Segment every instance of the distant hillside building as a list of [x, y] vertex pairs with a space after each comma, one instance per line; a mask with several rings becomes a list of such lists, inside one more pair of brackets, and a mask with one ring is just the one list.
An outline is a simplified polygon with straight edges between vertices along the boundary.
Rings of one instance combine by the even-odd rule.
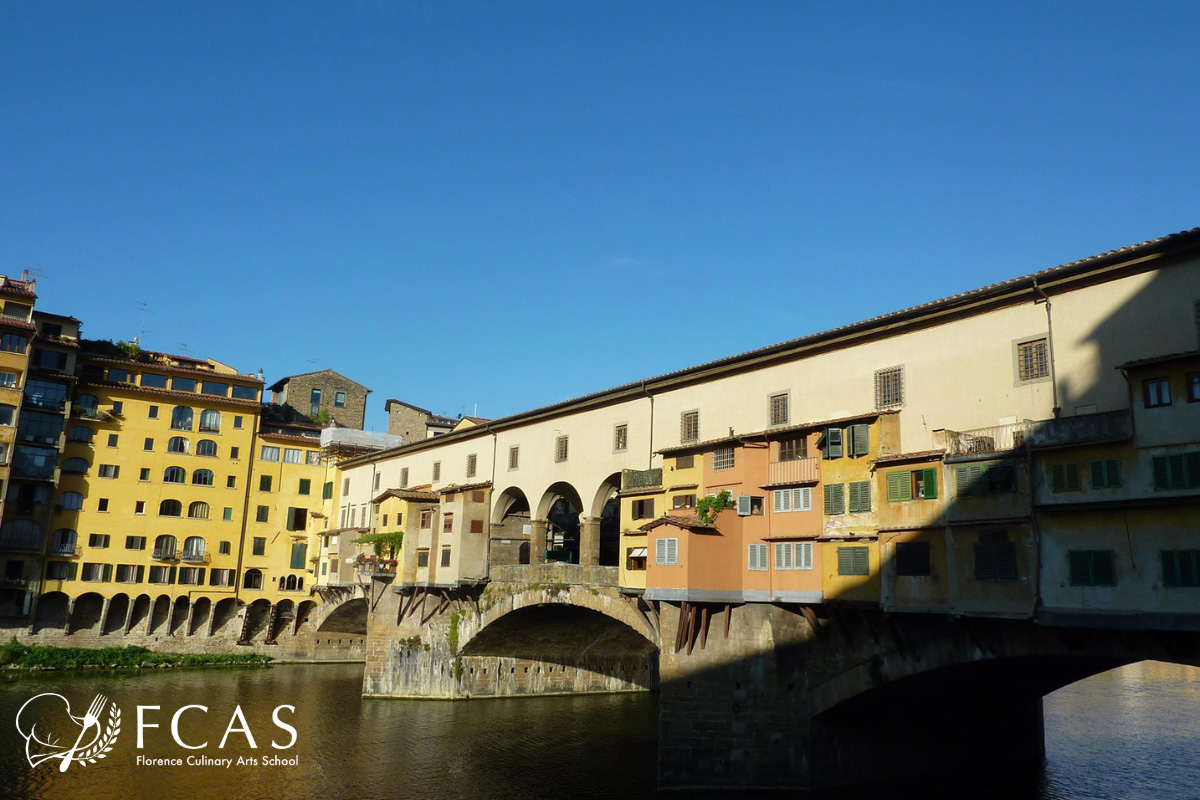
[[450, 432], [459, 422], [458, 418], [435, 415], [430, 411], [393, 398], [386, 401], [385, 410], [388, 415], [388, 434], [402, 436], [406, 442], [432, 437]]
[[284, 377], [268, 387], [272, 404], [290, 409], [293, 414], [301, 418], [306, 417], [320, 424], [335, 424], [341, 427], [363, 429], [365, 420], [366, 399], [371, 390], [331, 369], [317, 371]]

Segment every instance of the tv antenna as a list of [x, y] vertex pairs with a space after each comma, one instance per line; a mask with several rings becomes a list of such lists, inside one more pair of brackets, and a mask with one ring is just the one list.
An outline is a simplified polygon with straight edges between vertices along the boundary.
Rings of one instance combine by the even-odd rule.
[[187, 342], [181, 342], [177, 343], [181, 350], [182, 354], [186, 356], [190, 354]]
[[139, 344], [143, 342], [145, 333], [148, 314], [153, 314], [146, 302], [139, 302], [136, 306], [141, 313], [141, 322], [138, 339]]

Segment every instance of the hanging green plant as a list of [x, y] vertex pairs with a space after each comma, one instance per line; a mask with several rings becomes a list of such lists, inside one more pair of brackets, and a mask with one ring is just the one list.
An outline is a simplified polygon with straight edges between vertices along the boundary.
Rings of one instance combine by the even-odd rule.
[[708, 496], [698, 499], [696, 505], [696, 514], [702, 523], [712, 525], [716, 515], [720, 510], [733, 507], [732, 496], [728, 490], [723, 490], [714, 496]]

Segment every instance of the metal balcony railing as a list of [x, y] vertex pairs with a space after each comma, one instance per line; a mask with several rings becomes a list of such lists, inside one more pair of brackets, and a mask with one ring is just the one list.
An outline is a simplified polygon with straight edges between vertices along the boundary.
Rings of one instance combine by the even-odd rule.
[[1030, 424], [1028, 420], [1020, 422], [962, 431], [945, 430], [947, 455], [964, 455], [1009, 452], [1023, 449], [1026, 445], [1027, 432]]
[[771, 461], [768, 466], [768, 483], [772, 485], [818, 482], [820, 478], [820, 458], [811, 457], [784, 461]]
[[151, 557], [152, 560], [161, 561], [171, 561], [176, 559], [175, 549], [172, 547], [170, 548], [157, 548], [152, 552]]
[[51, 547], [50, 555], [58, 557], [77, 557], [81, 555], [83, 546], [58, 544]]
[[189, 551], [185, 550], [182, 554], [181, 559], [183, 562], [192, 563], [209, 563], [210, 559], [209, 553], [202, 551]]

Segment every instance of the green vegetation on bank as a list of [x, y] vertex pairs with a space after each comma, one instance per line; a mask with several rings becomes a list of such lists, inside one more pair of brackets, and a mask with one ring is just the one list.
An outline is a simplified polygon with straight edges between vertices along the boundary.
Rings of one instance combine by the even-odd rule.
[[40, 645], [23, 645], [14, 638], [0, 647], [0, 667], [12, 669], [41, 669], [48, 670], [94, 668], [143, 668], [222, 665], [263, 665], [273, 660], [270, 656], [254, 653], [218, 654], [184, 654], [157, 652], [138, 646], [110, 647], [94, 649], [73, 647], [68, 648]]

